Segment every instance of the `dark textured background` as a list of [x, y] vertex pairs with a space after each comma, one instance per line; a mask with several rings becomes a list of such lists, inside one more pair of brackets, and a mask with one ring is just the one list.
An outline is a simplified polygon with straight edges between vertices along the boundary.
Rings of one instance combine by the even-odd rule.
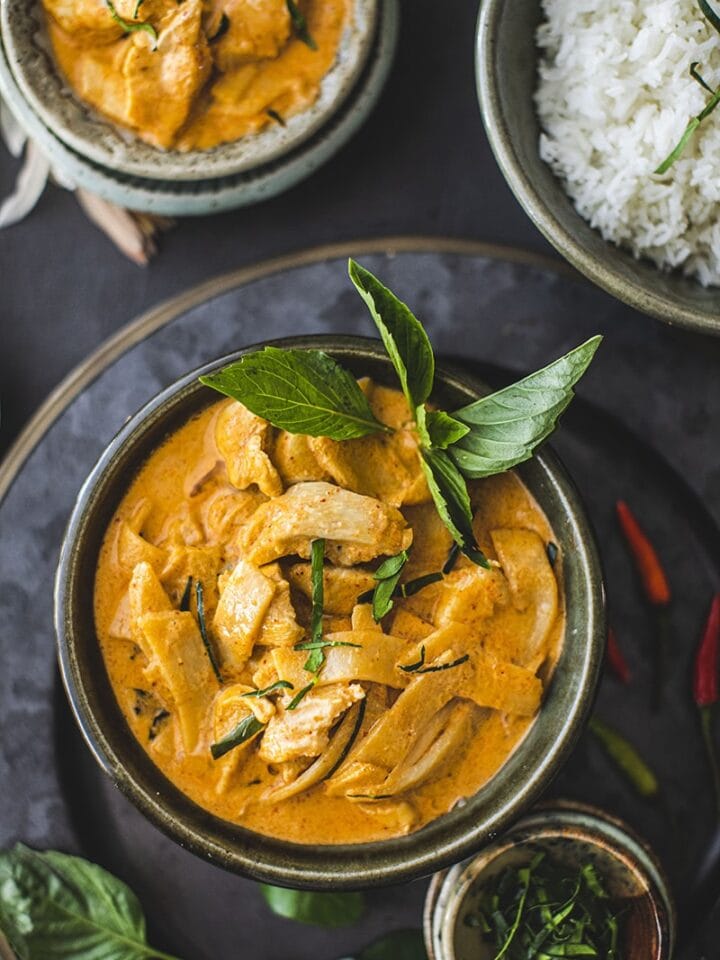
[[[2, 404], [0, 451], [5, 448], [34, 409], [66, 373], [105, 338], [147, 307], [200, 281], [239, 266], [320, 243], [390, 234], [423, 234], [465, 237], [550, 252], [508, 191], [494, 163], [478, 117], [473, 74], [474, 8], [464, 1], [405, 0], [399, 54], [387, 90], [368, 125], [325, 168], [287, 194], [268, 203], [217, 217], [185, 221], [163, 240], [161, 256], [145, 271], [130, 264], [87, 222], [71, 195], [51, 188], [26, 222], [0, 234], [0, 393]], [[665, 456], [702, 498], [716, 521], [720, 521], [720, 464], [717, 423], [720, 406], [720, 342], [670, 329], [604, 302], [598, 320], [606, 335], [601, 376], [594, 377], [585, 394], [619, 418]], [[526, 320], [489, 339], [503, 356], [487, 353], [478, 337], [468, 353], [509, 366], [527, 368], [553, 354], [542, 351], [568, 340], [568, 319], [556, 316], [550, 301], [538, 314], [536, 331]], [[16, 166], [0, 151], [0, 194], [10, 186]], [[464, 353], [449, 329], [438, 346], [446, 351]], [[590, 482], [606, 486], [615, 469], [610, 461]], [[483, 321], [501, 329], [508, 320], [501, 309]], [[57, 450], [58, 470], [71, 451]], [[577, 332], [594, 325], [583, 315]], [[392, 923], [391, 900], [384, 907]], [[617, 456], [629, 456], [627, 446]]]

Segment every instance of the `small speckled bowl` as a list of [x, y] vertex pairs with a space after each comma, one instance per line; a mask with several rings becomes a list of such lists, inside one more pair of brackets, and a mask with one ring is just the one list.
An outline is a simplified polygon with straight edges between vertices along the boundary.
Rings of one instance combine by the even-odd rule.
[[[259, 835], [204, 811], [169, 782], [131, 734], [112, 692], [95, 633], [92, 599], [96, 566], [103, 535], [118, 504], [139, 467], [162, 440], [219, 396], [196, 379], [259, 347], [255, 346], [211, 363], [170, 386], [135, 415], [109, 445], [82, 488], [68, 526], [57, 570], [55, 597], [55, 621], [60, 666], [67, 693], [79, 725], [95, 757], [115, 783], [148, 818], [180, 844], [223, 867], [257, 879], [288, 886], [321, 889], [360, 888], [406, 881], [432, 873], [475, 852], [531, 805], [556, 774], [575, 743], [592, 706], [603, 655], [606, 632], [602, 575], [594, 539], [578, 495], [562, 466], [547, 448], [517, 471], [551, 522], [560, 549], [567, 608], [567, 620], [562, 652], [540, 713], [522, 742], [497, 775], [477, 793], [414, 834], [385, 841], [352, 845], [302, 845]], [[380, 341], [342, 336], [314, 336], [275, 341], [277, 346], [323, 349], [359, 376], [366, 375], [392, 386], [397, 382]], [[440, 366], [432, 400], [451, 410], [488, 392], [484, 385], [463, 373]]]
[[498, 163], [510, 187], [532, 221], [567, 260], [599, 286], [637, 309], [670, 323], [707, 333], [720, 334], [720, 289], [704, 288], [698, 281], [678, 273], [663, 273], [649, 261], [633, 259], [632, 254], [606, 241], [576, 211], [562, 184], [539, 156], [540, 127], [533, 100], [536, 87], [538, 53], [534, 37], [543, 15], [540, 0], [483, 0], [479, 14], [476, 49], [476, 73], [480, 105], [488, 137]]
[[56, 137], [83, 157], [109, 170], [153, 180], [204, 181], [243, 173], [268, 164], [294, 151], [325, 125], [341, 107], [353, 90], [369, 57], [377, 32], [379, 0], [351, 0], [352, 16], [343, 33], [335, 62], [322, 81], [318, 98], [309, 108], [287, 119], [285, 126], [272, 124], [259, 132], [209, 150], [177, 151], [153, 147], [103, 117], [76, 97], [55, 65], [40, 0], [0, 0], [0, 20], [3, 42], [12, 74], [29, 106]]
[[486, 878], [494, 875], [508, 865], [526, 863], [537, 853], [542, 851], [575, 869], [582, 863], [593, 862], [604, 879], [612, 898], [632, 898], [632, 907], [625, 916], [621, 955], [632, 960], [670, 960], [674, 949], [676, 921], [673, 898], [662, 868], [649, 846], [621, 821], [596, 808], [580, 804], [559, 802], [551, 806], [537, 808], [517, 822], [513, 828], [475, 857], [437, 875], [429, 888], [425, 904], [424, 933], [430, 960], [486, 960], [494, 955], [493, 949], [485, 952], [477, 928], [468, 927], [463, 921], [472, 901], [472, 895]]

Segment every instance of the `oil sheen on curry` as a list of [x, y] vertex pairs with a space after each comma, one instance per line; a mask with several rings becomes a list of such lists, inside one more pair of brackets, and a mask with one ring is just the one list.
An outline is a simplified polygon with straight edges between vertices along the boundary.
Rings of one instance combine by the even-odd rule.
[[[111, 120], [133, 131], [138, 137], [157, 147], [183, 150], [208, 149], [258, 131], [270, 124], [279, 123], [314, 104], [323, 78], [335, 61], [343, 32], [349, 20], [349, 0], [302, 0], [296, 5], [280, 0], [53, 0], [43, 0], [53, 51], [61, 70], [79, 97]], [[305, 18], [299, 29], [297, 17]]]
[[[95, 609], [98, 636], [117, 700], [135, 737], [168, 779], [207, 811], [260, 833], [302, 843], [364, 842], [405, 834], [444, 814], [496, 774], [525, 734], [538, 711], [561, 644], [564, 619], [558, 559], [551, 565], [547, 548], [554, 538], [548, 521], [514, 472], [470, 483], [476, 538], [492, 562], [489, 569], [457, 556], [424, 482], [413, 425], [402, 393], [361, 380], [375, 415], [395, 432], [340, 442], [279, 431], [235, 401], [219, 401], [192, 418], [149, 457], [122, 500], [103, 541], [96, 578]], [[376, 623], [370, 598], [379, 564], [405, 550], [409, 553], [391, 611]], [[308, 648], [314, 610], [326, 660], [318, 673], [308, 672]], [[240, 729], [247, 739], [215, 759], [212, 748]], [[322, 580], [322, 607], [313, 591]]]

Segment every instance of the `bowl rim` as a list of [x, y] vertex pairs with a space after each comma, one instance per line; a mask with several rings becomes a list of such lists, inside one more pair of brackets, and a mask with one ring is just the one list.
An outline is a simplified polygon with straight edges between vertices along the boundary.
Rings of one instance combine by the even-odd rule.
[[[577, 490], [556, 455], [546, 447], [531, 461], [537, 477], [564, 510], [567, 536], [554, 526], [557, 541], [576, 540], [578, 573], [587, 606], [583, 613], [582, 656], [571, 705], [547, 732], [546, 752], [523, 764], [523, 757], [544, 729], [537, 719], [502, 769], [517, 767], [522, 777], [521, 789], [506, 790], [498, 800], [490, 796], [492, 812], [478, 824], [474, 808], [481, 794], [497, 780], [495, 776], [466, 803], [408, 836], [362, 844], [325, 845], [295, 844], [253, 832], [208, 813], [175, 788], [138, 744], [127, 727], [116, 733], [121, 749], [115, 747], [92, 711], [88, 672], [80, 660], [71, 622], [77, 576], [74, 565], [81, 553], [82, 538], [99, 504], [93, 498], [114, 469], [121, 469], [156, 423], [165, 421], [184, 399], [214, 395], [196, 379], [266, 345], [323, 350], [345, 361], [380, 363], [389, 370], [391, 365], [378, 339], [340, 335], [311, 335], [260, 342], [216, 359], [183, 376], [155, 396], [131, 417], [106, 447], [81, 488], [67, 526], [58, 562], [54, 594], [54, 615], [58, 660], [63, 683], [78, 725], [97, 762], [148, 819], [183, 847], [232, 871], [254, 879], [302, 889], [331, 890], [381, 886], [416, 879], [464, 859], [516, 819], [539, 797], [575, 744], [592, 706], [602, 663], [605, 629], [605, 599], [601, 565], [594, 535]], [[484, 394], [489, 389], [475, 377], [450, 365], [438, 364], [436, 381], [441, 387], [470, 397]], [[131, 771], [133, 751], [142, 753], [142, 763], [168, 787], [163, 796]], [[116, 701], [109, 708], [119, 713]]]
[[[344, 24], [336, 56], [320, 82], [316, 101], [289, 118], [284, 128], [276, 124], [211, 148], [183, 151], [159, 148], [143, 140], [129, 128], [115, 122], [87, 103], [75, 92], [57, 65], [44, 22], [48, 15], [40, 0], [27, 6], [26, 16], [36, 18], [41, 42], [33, 42], [33, 57], [27, 56], [17, 42], [11, 0], [0, 0], [0, 22], [3, 26], [3, 41], [11, 74], [29, 107], [60, 142], [92, 165], [132, 177], [153, 181], [181, 181], [190, 185], [197, 182], [250, 174], [259, 167], [271, 169], [287, 156], [296, 153], [328, 123], [354, 93], [372, 52], [381, 20], [380, 10], [383, 0], [348, 0], [350, 21]], [[45, 95], [45, 85], [51, 81], [33, 78], [40, 60], [57, 88], [57, 97], [51, 104]], [[62, 105], [70, 103], [74, 118], [68, 120]], [[359, 15], [361, 30], [352, 29]]]
[[[650, 286], [646, 286], [631, 277], [624, 277], [620, 284], [617, 273], [587, 251], [562, 224], [545, 201], [524, 168], [513, 145], [498, 86], [498, 71], [496, 64], [497, 33], [500, 19], [506, 11], [504, 0], [482, 0], [477, 19], [475, 46], [475, 64], [476, 86], [481, 115], [489, 143], [497, 163], [510, 189], [534, 225], [557, 250], [576, 268], [598, 286], [639, 311], [671, 324], [702, 333], [720, 336], [720, 321], [718, 313], [688, 305], [675, 304]], [[633, 259], [630, 253], [617, 246], [618, 253]], [[574, 211], [579, 221], [593, 230], [580, 214]], [[608, 241], [603, 241], [610, 247], [615, 247]], [[688, 282], [699, 282], [686, 277]]]

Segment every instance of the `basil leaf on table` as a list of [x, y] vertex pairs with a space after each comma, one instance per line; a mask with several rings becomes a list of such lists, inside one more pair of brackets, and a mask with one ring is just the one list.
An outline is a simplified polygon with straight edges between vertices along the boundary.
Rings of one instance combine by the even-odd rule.
[[422, 931], [409, 929], [395, 931], [373, 942], [357, 954], [356, 960], [428, 960]]
[[216, 373], [199, 378], [204, 384], [240, 402], [258, 416], [291, 433], [327, 437], [334, 440], [347, 440], [390, 429], [376, 419], [364, 394], [353, 376], [322, 351], [268, 347], [250, 354]]
[[602, 336], [595, 336], [544, 368], [507, 387], [454, 412], [452, 417], [469, 427], [469, 432], [455, 443], [448, 452], [464, 476], [475, 479], [501, 473], [531, 458], [537, 446], [553, 432], [560, 416], [574, 397], [573, 388], [586, 371], [601, 341]]
[[133, 892], [122, 882], [103, 869], [81, 858], [52, 851], [41, 853], [18, 843], [12, 850], [0, 854], [0, 923], [9, 942], [20, 960], [138, 960], [142, 958], [177, 959], [147, 945], [145, 918], [140, 904]]
[[365, 911], [365, 902], [362, 893], [321, 893], [295, 890], [260, 884], [261, 891], [270, 909], [279, 916], [301, 923], [333, 928], [350, 925], [358, 921]]
[[434, 356], [428, 336], [423, 327], [407, 306], [401, 301], [370, 272], [351, 259], [349, 263], [349, 276], [365, 302], [379, 331], [386, 350], [395, 368], [411, 411], [425, 403], [431, 392], [434, 380]]
[[445, 451], [433, 449], [422, 449], [421, 463], [430, 492], [440, 516], [463, 553], [480, 566], [489, 567], [489, 563], [477, 544], [472, 526], [472, 509], [466, 483], [461, 473]]

